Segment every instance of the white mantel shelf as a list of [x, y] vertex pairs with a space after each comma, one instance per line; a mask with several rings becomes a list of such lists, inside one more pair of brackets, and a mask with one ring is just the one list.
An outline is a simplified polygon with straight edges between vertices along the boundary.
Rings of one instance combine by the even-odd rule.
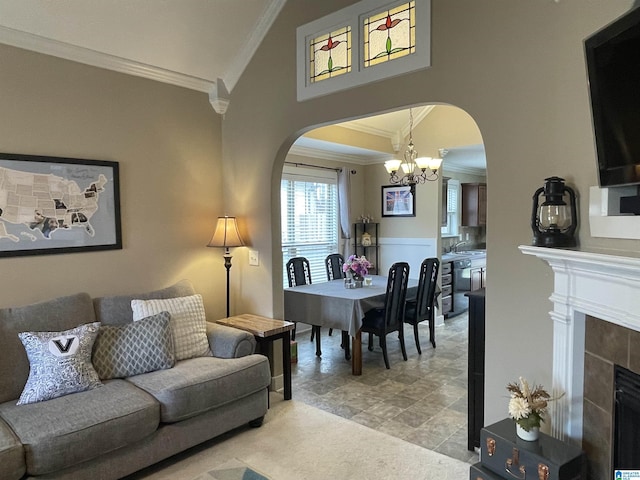
[[592, 316], [640, 332], [640, 258], [631, 252], [622, 254], [618, 252], [577, 250], [528, 246], [520, 246], [521, 253], [538, 257], [550, 265], [554, 273], [553, 293], [550, 298], [554, 306], [550, 314], [554, 323], [553, 356], [553, 379], [552, 390], [554, 396], [566, 393], [562, 399], [551, 404], [552, 434], [559, 439], [572, 441], [580, 445], [582, 438], [582, 425], [584, 378], [584, 346], [586, 315]]

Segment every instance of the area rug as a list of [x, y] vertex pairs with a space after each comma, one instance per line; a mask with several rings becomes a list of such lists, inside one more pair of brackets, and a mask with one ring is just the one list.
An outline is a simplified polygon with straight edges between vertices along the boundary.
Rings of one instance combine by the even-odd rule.
[[[273, 480], [382, 479], [441, 480], [461, 480], [469, 477], [469, 464], [426, 449], [294, 400], [284, 401], [272, 396], [271, 407], [262, 426], [256, 429], [247, 428], [238, 430], [229, 435], [166, 461], [151, 470], [138, 473], [134, 478], [149, 480], [232, 480], [244, 478], [254, 480], [265, 478]], [[245, 473], [262, 477], [225, 476]]]

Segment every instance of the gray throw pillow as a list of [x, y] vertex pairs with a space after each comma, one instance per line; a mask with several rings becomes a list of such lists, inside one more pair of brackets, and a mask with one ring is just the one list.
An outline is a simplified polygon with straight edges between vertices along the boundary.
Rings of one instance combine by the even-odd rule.
[[172, 368], [175, 364], [175, 358], [172, 333], [170, 327], [171, 315], [167, 312], [162, 312], [136, 322], [118, 326], [102, 325], [95, 343], [93, 354], [93, 364], [101, 380], [123, 378], [158, 370]]
[[212, 356], [207, 335], [205, 310], [202, 297], [199, 293], [191, 296], [163, 299], [152, 299], [148, 300], [136, 299], [131, 301], [134, 323], [139, 320], [164, 311], [169, 312], [171, 316], [171, 328], [175, 349], [176, 361], [203, 356]]
[[100, 322], [94, 322], [61, 332], [22, 332], [18, 335], [25, 348], [30, 366], [28, 379], [17, 404], [21, 405], [43, 401], [74, 393], [92, 389], [102, 385], [91, 361], [92, 348], [100, 327]]

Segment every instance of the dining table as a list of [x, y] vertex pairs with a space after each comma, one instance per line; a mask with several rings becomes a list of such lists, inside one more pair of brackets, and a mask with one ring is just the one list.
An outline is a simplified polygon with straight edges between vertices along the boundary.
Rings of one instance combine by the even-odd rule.
[[[326, 282], [289, 287], [284, 289], [284, 300], [285, 320], [336, 329], [347, 333], [351, 337], [352, 349], [351, 359], [353, 375], [362, 375], [362, 358], [361, 331], [362, 321], [366, 312], [371, 309], [384, 307], [384, 303], [388, 277], [370, 274], [371, 284], [358, 288], [346, 288], [344, 279], [340, 279]], [[418, 280], [409, 278], [407, 289], [407, 299], [415, 298], [417, 294]]]

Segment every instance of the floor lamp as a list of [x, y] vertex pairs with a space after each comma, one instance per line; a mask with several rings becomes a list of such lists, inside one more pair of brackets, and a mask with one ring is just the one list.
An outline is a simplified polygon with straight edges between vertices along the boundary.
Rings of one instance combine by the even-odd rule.
[[224, 247], [225, 251], [224, 255], [226, 272], [226, 316], [230, 317], [229, 286], [229, 273], [232, 265], [231, 262], [232, 257], [229, 250], [230, 247], [244, 246], [244, 243], [239, 233], [236, 218], [234, 217], [224, 216], [226, 217], [218, 217], [216, 227], [213, 235], [207, 247]]

